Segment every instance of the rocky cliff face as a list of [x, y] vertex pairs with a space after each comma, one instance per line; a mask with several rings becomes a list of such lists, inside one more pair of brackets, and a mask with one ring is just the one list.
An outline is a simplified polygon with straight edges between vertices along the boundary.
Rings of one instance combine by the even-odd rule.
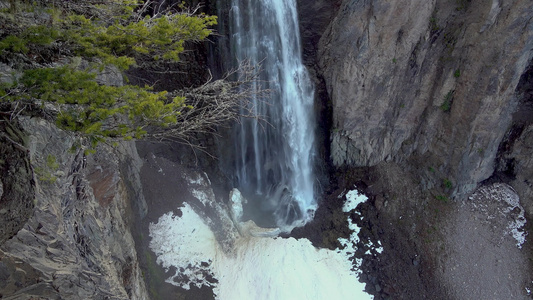
[[[9, 115], [3, 112], [0, 121], [0, 220], [0, 299], [148, 299], [143, 276], [139, 267], [135, 245], [130, 229], [133, 216], [144, 216], [147, 210], [141, 188], [139, 173], [142, 163], [138, 157], [134, 143], [121, 143], [115, 147], [105, 144], [99, 145], [94, 154], [86, 154], [88, 141], [76, 134], [58, 129], [53, 123], [43, 119]], [[114, 68], [109, 68], [97, 76], [98, 82], [108, 85], [123, 85], [122, 75]], [[1, 81], [5, 82], [18, 75], [6, 65], [0, 65]]]
[[[24, 119], [21, 126], [27, 137], [28, 155], [26, 162], [31, 162], [35, 183], [24, 185], [24, 196], [29, 197], [35, 206], [13, 236], [0, 245], [0, 295], [5, 299], [75, 299], [147, 299], [142, 273], [138, 265], [133, 239], [130, 233], [129, 224], [133, 209], [144, 210], [142, 195], [127, 186], [141, 186], [136, 182], [135, 168], [141, 166], [131, 159], [137, 155], [132, 144], [122, 144], [115, 150], [102, 145], [96, 154], [86, 156], [81, 149], [75, 147], [79, 139], [58, 129], [45, 121], [33, 119]], [[5, 202], [25, 201], [23, 197], [11, 198], [13, 192], [2, 195], [2, 210], [6, 209]], [[23, 178], [26, 173], [18, 172], [10, 176]], [[3, 183], [8, 178], [2, 177]], [[31, 173], [29, 179], [33, 180]]]
[[[319, 61], [333, 105], [332, 158], [334, 165], [373, 166], [383, 162], [402, 162], [414, 157], [421, 158], [424, 169], [435, 168], [454, 183], [454, 195], [464, 195], [474, 189], [478, 183], [490, 177], [498, 167], [502, 169], [514, 168], [513, 172], [519, 172], [532, 162], [527, 157], [517, 166], [503, 166], [497, 162], [499, 145], [506, 140], [527, 139], [532, 116], [530, 109], [525, 108], [527, 88], [522, 88], [521, 82], [531, 82], [528, 69], [531, 64], [533, 42], [532, 3], [528, 1], [466, 1], [344, 1], [337, 16], [320, 41]], [[519, 133], [513, 129], [518, 121]], [[512, 150], [505, 150], [511, 156]]]
[[[525, 217], [530, 220], [533, 215], [532, 157], [533, 111], [532, 107], [533, 31], [533, 3], [529, 1], [434, 0], [430, 1], [366, 1], [344, 0], [322, 37], [318, 46], [318, 76], [323, 78], [331, 106], [332, 116], [330, 147], [332, 163], [336, 171], [331, 181], [335, 189], [356, 183], [371, 196], [370, 204], [364, 208], [368, 238], [382, 240], [385, 250], [379, 260], [366, 259], [362, 268], [371, 271], [365, 279], [368, 290], [376, 294], [379, 299], [390, 297], [397, 299], [465, 299], [476, 289], [495, 294], [511, 294], [518, 299], [529, 297], [531, 275], [527, 271], [517, 271], [518, 275], [493, 274], [490, 280], [482, 276], [484, 267], [500, 262], [512, 264], [511, 256], [526, 263], [533, 255], [529, 241], [520, 252], [507, 232], [498, 242], [487, 239], [471, 240], [473, 236], [493, 233], [494, 222], [468, 222], [478, 218], [494, 219], [496, 215], [467, 199], [474, 193], [490, 189], [492, 184], [509, 184], [525, 211]], [[467, 252], [487, 250], [497, 254], [479, 259], [475, 264], [465, 259]], [[483, 205], [498, 207], [499, 195], [486, 197]], [[466, 224], [481, 224], [464, 231], [452, 229]], [[493, 279], [505, 284], [486, 284]], [[476, 244], [467, 250], [464, 245]], [[473, 277], [483, 279], [473, 283]]]

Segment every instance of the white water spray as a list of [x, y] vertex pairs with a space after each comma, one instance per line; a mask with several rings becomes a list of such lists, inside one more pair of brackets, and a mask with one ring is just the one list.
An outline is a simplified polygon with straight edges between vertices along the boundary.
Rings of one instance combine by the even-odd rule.
[[265, 117], [269, 125], [261, 124], [256, 120], [244, 120], [235, 128], [236, 164], [235, 176], [238, 187], [251, 201], [255, 201], [263, 213], [272, 214], [275, 222], [283, 231], [290, 232], [294, 227], [303, 225], [312, 219], [317, 206], [314, 191], [312, 164], [313, 164], [314, 134], [313, 103], [314, 89], [307, 72], [301, 61], [301, 50], [296, 5], [294, 0], [232, 0], [231, 19], [231, 33], [232, 53], [238, 61], [248, 60], [253, 64], [261, 64], [263, 70], [256, 84], [256, 88], [265, 88], [271, 90], [268, 103], [252, 98], [254, 113]]

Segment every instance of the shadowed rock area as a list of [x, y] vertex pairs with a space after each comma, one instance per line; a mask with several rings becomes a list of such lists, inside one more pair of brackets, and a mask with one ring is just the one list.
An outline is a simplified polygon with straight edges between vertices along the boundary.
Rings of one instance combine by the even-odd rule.
[[0, 227], [0, 244], [14, 235], [19, 231], [30, 216], [34, 206], [35, 192], [35, 183], [33, 177], [33, 171], [30, 164], [28, 149], [21, 128], [17, 122], [10, 123], [5, 119], [0, 119]]

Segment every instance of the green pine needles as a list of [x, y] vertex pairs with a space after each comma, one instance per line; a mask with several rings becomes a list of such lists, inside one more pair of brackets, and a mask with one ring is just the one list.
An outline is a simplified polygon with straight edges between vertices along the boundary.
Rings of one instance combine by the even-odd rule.
[[56, 123], [60, 128], [84, 133], [88, 135], [97, 135], [105, 137], [123, 137], [127, 139], [140, 138], [146, 133], [142, 127], [153, 125], [165, 127], [176, 123], [177, 117], [183, 109], [189, 109], [184, 104], [184, 97], [175, 97], [169, 101], [166, 91], [155, 93], [151, 91], [149, 87], [142, 87], [130, 85], [120, 86], [108, 86], [98, 84], [95, 80], [96, 74], [73, 69], [70, 65], [54, 68], [32, 69], [25, 71], [20, 81], [27, 91], [15, 97], [21, 97], [25, 100], [38, 99], [45, 102], [56, 104], [58, 108]]
[[[7, 35], [0, 40], [0, 53], [7, 51], [17, 52], [26, 54], [32, 48], [58, 43], [68, 48], [76, 55], [89, 58], [91, 57], [100, 59], [102, 63], [115, 65], [123, 70], [146, 59], [178, 61], [180, 55], [184, 50], [184, 43], [188, 41], [203, 41], [213, 32], [209, 27], [217, 24], [217, 17], [203, 14], [175, 13], [169, 12], [155, 16], [146, 15], [142, 19], [134, 10], [140, 5], [135, 1], [124, 1], [115, 1], [112, 7], [99, 6], [99, 10], [106, 10], [105, 16], [108, 20], [99, 19], [91, 15], [76, 14], [67, 10], [58, 12], [50, 9], [40, 9], [51, 16], [48, 25], [32, 24], [18, 28], [19, 33]], [[121, 9], [112, 16], [110, 9], [119, 5]], [[4, 18], [3, 22], [10, 21]], [[181, 9], [186, 10], [182, 4]]]
[[208, 27], [216, 24], [216, 16], [177, 14], [165, 14], [156, 18], [147, 16], [138, 21], [130, 22], [125, 22], [120, 19], [109, 25], [96, 22], [82, 15], [71, 15], [68, 19], [69, 29], [65, 31], [65, 39], [73, 44], [77, 54], [82, 56], [97, 57], [124, 70], [134, 64], [138, 64], [140, 59], [179, 61], [179, 56], [184, 50], [184, 41], [201, 41], [208, 37], [212, 32]]
[[[35, 1], [25, 6], [41, 16], [49, 16], [44, 25], [27, 22], [17, 23], [13, 12], [6, 11], [0, 12], [0, 21], [8, 28], [0, 38], [0, 54], [6, 64], [17, 59], [23, 61], [19, 65], [11, 64], [15, 69], [12, 80], [3, 79], [0, 85], [0, 103], [5, 115], [6, 107], [10, 107], [12, 116], [19, 104], [38, 106], [54, 117], [58, 126], [64, 129], [79, 132], [89, 137], [93, 144], [108, 138], [135, 139], [141, 138], [147, 133], [146, 128], [179, 126], [178, 121], [180, 115], [195, 109], [181, 96], [171, 96], [167, 91], [155, 92], [148, 86], [125, 85], [121, 86], [104, 85], [97, 82], [97, 74], [112, 65], [122, 71], [134, 66], [140, 66], [161, 61], [178, 61], [187, 41], [204, 41], [213, 31], [209, 28], [217, 23], [216, 17], [185, 12], [167, 11], [154, 16], [142, 16], [141, 5], [136, 1], [121, 0], [107, 5], [92, 5], [86, 14], [55, 7], [36, 7]], [[79, 66], [81, 60], [87, 62], [83, 67]]]

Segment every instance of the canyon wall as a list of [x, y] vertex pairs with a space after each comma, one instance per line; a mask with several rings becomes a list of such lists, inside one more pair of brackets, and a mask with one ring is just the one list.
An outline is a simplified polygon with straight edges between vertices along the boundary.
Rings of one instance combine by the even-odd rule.
[[[529, 1], [458, 1], [452, 0], [424, 1], [359, 1], [344, 1], [336, 16], [320, 40], [318, 55], [319, 66], [332, 102], [331, 159], [335, 166], [367, 167], [389, 162], [403, 163], [416, 161], [417, 173], [422, 177], [426, 190], [438, 186], [443, 177], [453, 185], [451, 196], [466, 196], [481, 182], [497, 174], [502, 180], [510, 181], [526, 203], [529, 213], [533, 213], [533, 195], [528, 178], [532, 171], [531, 146], [533, 113], [531, 107], [531, 73], [533, 53], [533, 4]], [[438, 180], [431, 179], [431, 172], [442, 174]]]
[[[143, 273], [140, 268], [130, 227], [135, 216], [145, 216], [147, 208], [142, 193], [139, 172], [142, 165], [133, 142], [123, 142], [113, 147], [103, 142], [91, 153], [88, 140], [76, 134], [58, 129], [53, 122], [38, 118], [18, 117], [8, 123], [8, 117], [1, 120], [0, 142], [0, 218], [0, 299], [148, 299]], [[122, 83], [123, 77], [117, 72], [98, 74], [98, 80], [105, 84]], [[0, 69], [1, 74], [9, 73], [9, 68], [3, 64]]]
[[[6, 299], [28, 299], [39, 296], [48, 299], [148, 299], [141, 271], [138, 264], [134, 241], [130, 232], [130, 224], [133, 213], [142, 213], [145, 209], [143, 195], [131, 187], [139, 186], [135, 147], [132, 143], [120, 145], [115, 149], [100, 145], [96, 154], [84, 155], [84, 151], [75, 145], [78, 140], [72, 133], [65, 133], [46, 121], [35, 119], [23, 119], [22, 128], [26, 135], [28, 152], [27, 163], [31, 162], [34, 175], [29, 175], [35, 185], [34, 194], [32, 185], [25, 185], [23, 196], [32, 198], [34, 206], [20, 230], [0, 246], [0, 294]], [[2, 208], [6, 207], [5, 202], [17, 202], [24, 197], [2, 197]], [[15, 176], [23, 176], [20, 172]], [[3, 175], [2, 181], [7, 181]]]
[[[495, 219], [487, 210], [472, 206], [469, 197], [500, 184], [508, 184], [518, 197], [527, 219], [533, 217], [533, 186], [530, 181], [533, 174], [533, 3], [529, 1], [470, 0], [394, 1], [368, 0], [345, 0], [340, 2], [330, 1], [314, 1], [314, 5], [300, 3], [303, 38], [308, 52], [305, 60], [315, 76], [326, 125], [326, 152], [331, 168], [328, 190], [323, 201], [331, 201], [355, 185], [369, 195], [370, 201], [362, 207], [364, 218], [360, 237], [383, 245], [385, 250], [378, 258], [362, 255], [364, 274], [361, 279], [378, 299], [464, 299], [479, 291], [488, 295], [507, 294], [526, 299], [531, 285], [531, 273], [517, 266], [513, 275], [482, 271], [499, 262], [510, 265], [521, 260], [526, 266], [533, 255], [529, 240], [520, 251], [509, 234], [502, 235], [499, 242], [483, 239], [478, 243], [473, 243], [472, 237], [506, 229], [493, 221], [470, 223], [471, 218]], [[494, 257], [477, 256], [476, 264], [470, 261], [458, 266], [452, 262], [464, 261], [470, 252], [480, 253], [485, 251]], [[325, 30], [320, 17], [329, 13], [333, 16]], [[497, 194], [483, 205], [502, 205]], [[533, 227], [529, 221], [521, 230], [530, 232]], [[473, 228], [463, 230], [454, 229], [465, 224]], [[469, 250], [460, 245], [473, 245]]]

